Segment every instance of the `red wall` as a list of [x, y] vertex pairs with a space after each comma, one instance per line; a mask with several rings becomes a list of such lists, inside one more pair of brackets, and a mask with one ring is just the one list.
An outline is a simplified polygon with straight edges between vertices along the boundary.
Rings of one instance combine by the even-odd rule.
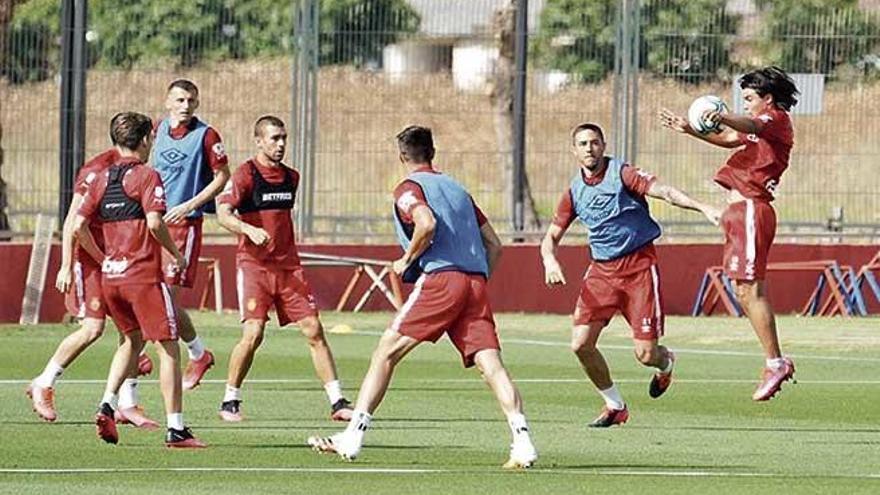
[[[516, 245], [506, 247], [499, 267], [490, 284], [493, 308], [500, 312], [536, 312], [569, 313], [573, 307], [578, 291], [578, 282], [588, 262], [584, 247], [562, 246], [559, 255], [569, 284], [565, 288], [549, 289], [543, 284], [543, 270], [537, 245]], [[689, 314], [703, 272], [707, 266], [720, 264], [721, 245], [659, 245], [661, 284], [666, 309], [669, 314]], [[0, 322], [18, 322], [30, 251], [29, 244], [0, 244], [0, 263], [3, 281], [0, 285]], [[876, 246], [832, 245], [777, 245], [771, 251], [771, 262], [831, 259], [858, 267], [867, 262], [877, 251]], [[815, 285], [817, 274], [771, 273], [768, 279], [771, 300], [779, 313], [799, 312]], [[351, 269], [343, 267], [306, 267], [307, 273], [320, 308], [334, 308], [351, 275]], [[237, 309], [234, 270], [234, 245], [206, 245], [201, 256], [220, 258], [223, 283], [223, 303], [226, 308]], [[397, 246], [327, 245], [304, 245], [299, 247], [304, 252], [325, 253], [391, 260], [401, 253]], [[56, 245], [52, 252], [41, 311], [41, 321], [59, 321], [64, 312], [62, 297], [54, 289], [54, 279], [59, 260], [60, 251]], [[196, 290], [183, 292], [183, 305], [195, 306], [205, 279], [201, 273]], [[366, 307], [372, 310], [391, 310], [377, 290]], [[362, 289], [368, 285], [365, 275], [361, 282]]]

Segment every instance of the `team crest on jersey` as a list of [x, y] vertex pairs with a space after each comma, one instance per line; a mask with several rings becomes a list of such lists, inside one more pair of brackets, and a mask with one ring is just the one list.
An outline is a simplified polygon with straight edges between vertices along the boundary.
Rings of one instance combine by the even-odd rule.
[[175, 148], [171, 148], [161, 152], [160, 156], [170, 164], [174, 165], [186, 159], [188, 155]]
[[247, 310], [250, 311], [255, 311], [257, 306], [257, 302], [255, 298], [249, 298], [247, 302]]
[[397, 204], [400, 209], [406, 212], [415, 205], [418, 201], [415, 195], [412, 191], [405, 191], [398, 199]]
[[157, 198], [163, 198], [164, 194], [164, 190], [162, 186], [156, 186], [154, 190], [154, 196]]
[[91, 309], [94, 311], [98, 311], [101, 307], [101, 302], [99, 298], [95, 297], [92, 297], [89, 303], [90, 310]]
[[225, 156], [225, 148], [222, 142], [218, 142], [214, 144], [212, 148], [212, 152], [216, 155], [217, 158], [221, 158]]

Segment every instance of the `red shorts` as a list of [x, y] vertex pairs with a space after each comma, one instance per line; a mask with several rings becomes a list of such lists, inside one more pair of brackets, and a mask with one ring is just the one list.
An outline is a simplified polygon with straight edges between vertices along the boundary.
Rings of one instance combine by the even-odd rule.
[[489, 304], [486, 279], [482, 276], [453, 271], [421, 275], [412, 292], [392, 323], [391, 329], [403, 335], [422, 341], [436, 342], [445, 332], [461, 355], [465, 367], [474, 366], [474, 357], [477, 352], [488, 349], [500, 349], [492, 311]]
[[721, 222], [725, 235], [723, 263], [725, 274], [732, 279], [749, 281], [765, 279], [769, 251], [774, 239], [776, 230], [776, 215], [771, 203], [750, 199], [730, 204], [722, 216]]
[[168, 224], [168, 229], [173, 241], [180, 252], [187, 261], [187, 268], [182, 272], [177, 272], [174, 267], [173, 258], [166, 250], [162, 249], [162, 265], [166, 284], [170, 286], [175, 285], [188, 288], [194, 287], [202, 244], [202, 227], [203, 217], [188, 220], [175, 224]]
[[140, 329], [144, 339], [150, 341], [157, 341], [176, 340], [178, 336], [175, 307], [171, 297], [170, 290], [163, 282], [151, 284], [136, 284], [114, 285], [103, 284], [103, 293], [111, 316], [120, 332], [127, 333]]
[[650, 340], [658, 339], [663, 335], [665, 316], [659, 286], [659, 273], [656, 264], [647, 268], [623, 277], [617, 277], [598, 274], [589, 267], [582, 282], [582, 286], [573, 317], [574, 325], [579, 326], [599, 321], [607, 323], [619, 310], [632, 329], [633, 339]]
[[67, 312], [71, 315], [78, 318], [93, 318], [102, 320], [106, 318], [107, 310], [102, 291], [102, 275], [100, 267], [96, 267], [92, 264], [83, 264], [76, 260], [73, 266], [73, 280], [65, 296], [65, 304]]
[[305, 278], [302, 266], [292, 270], [271, 270], [252, 264], [239, 264], [237, 271], [237, 289], [241, 321], [252, 320], [268, 321], [268, 311], [274, 306], [280, 326], [284, 326], [292, 322], [297, 322], [312, 316], [318, 316], [317, 306], [309, 285]]

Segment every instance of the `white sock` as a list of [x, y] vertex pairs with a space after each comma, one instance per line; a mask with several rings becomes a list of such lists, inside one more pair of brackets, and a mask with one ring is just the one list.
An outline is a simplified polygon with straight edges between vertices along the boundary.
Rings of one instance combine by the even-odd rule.
[[33, 380], [34, 385], [41, 388], [49, 388], [54, 387], [55, 381], [62, 375], [64, 368], [50, 359], [42, 373]]
[[115, 393], [109, 391], [105, 391], [104, 395], [101, 401], [101, 404], [105, 403], [109, 404], [115, 411], [118, 407], [118, 399]]
[[205, 348], [203, 343], [200, 338], [201, 337], [196, 336], [193, 340], [189, 342], [185, 342], [190, 360], [198, 360], [202, 358], [205, 352]]
[[327, 394], [329, 401], [331, 405], [335, 404], [338, 401], [343, 398], [341, 388], [341, 384], [339, 380], [334, 380], [324, 384], [324, 388]]
[[120, 409], [128, 409], [137, 406], [139, 402], [139, 398], [137, 386], [138, 384], [138, 380], [134, 378], [129, 378], [124, 380], [121, 387], [120, 386], [118, 404]]
[[772, 369], [777, 370], [781, 368], [785, 365], [785, 361], [783, 357], [778, 358], [766, 359], [766, 366]]
[[241, 401], [241, 389], [232, 386], [227, 384], [225, 390], [223, 401], [224, 402], [235, 400]]
[[167, 415], [167, 427], [171, 429], [180, 430], [184, 429], [183, 413], [173, 413]]
[[345, 434], [350, 436], [356, 440], [359, 445], [362, 444], [363, 438], [365, 433], [369, 428], [371, 424], [372, 416], [365, 411], [355, 410], [349, 423], [345, 431]]
[[520, 413], [515, 413], [507, 415], [507, 420], [512, 433], [514, 443], [521, 442], [526, 442], [531, 443], [530, 434], [526, 419], [524, 415]]
[[599, 390], [599, 394], [603, 397], [608, 408], [616, 410], [620, 410], [625, 408], [625, 404], [620, 393], [615, 385], [613, 385], [609, 388], [604, 390]]

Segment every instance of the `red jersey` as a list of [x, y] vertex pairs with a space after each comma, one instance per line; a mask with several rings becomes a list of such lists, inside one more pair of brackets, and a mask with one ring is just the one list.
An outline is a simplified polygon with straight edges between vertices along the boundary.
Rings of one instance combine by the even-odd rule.
[[[97, 177], [97, 176], [115, 163], [119, 156], [116, 148], [111, 148], [97, 155], [84, 164], [78, 171], [74, 186], [74, 193], [82, 196], [86, 195], [90, 185]], [[74, 259], [85, 265], [89, 265], [94, 268], [100, 268], [100, 262], [97, 261], [75, 242]], [[104, 240], [101, 220], [97, 218], [88, 226], [99, 249], [104, 250]]]
[[[408, 225], [413, 225], [412, 210], [419, 205], [428, 205], [424, 192], [419, 184], [411, 180], [404, 179], [394, 190], [394, 199], [397, 211], [402, 222]], [[486, 216], [471, 198], [479, 227], [485, 225], [488, 221]], [[430, 166], [425, 166], [413, 171], [413, 173], [417, 172], [440, 173]]]
[[[228, 157], [225, 152], [225, 147], [218, 132], [214, 128], [209, 126], [205, 133], [203, 143], [203, 154], [205, 162], [211, 170], [214, 172], [228, 165]], [[195, 126], [198, 121], [197, 117], [193, 117], [187, 125], [179, 126], [175, 128], [170, 128], [169, 134], [172, 139], [179, 140], [186, 136]], [[155, 121], [154, 130], [154, 134], [160, 122], [162, 119]]]
[[714, 177], [715, 182], [729, 190], [733, 189], [739, 192], [746, 198], [767, 201], [772, 201], [782, 175], [789, 165], [790, 154], [793, 144], [793, 127], [788, 113], [774, 106], [752, 120], [764, 126], [759, 134], [751, 134], [737, 133], [744, 147], [732, 154], [725, 165], [718, 170]]
[[[245, 235], [240, 235], [237, 254], [238, 263], [255, 263], [265, 268], [292, 269], [300, 266], [290, 209], [263, 209], [255, 211], [238, 212], [242, 221], [265, 230], [270, 238], [265, 246], [257, 246]], [[292, 178], [293, 195], [290, 199], [291, 205], [297, 189], [300, 176], [298, 172], [286, 166], [263, 166], [254, 159], [250, 159], [235, 170], [223, 191], [217, 198], [218, 204], [227, 204], [238, 210], [253, 196], [255, 184], [254, 169], [268, 184], [282, 184], [289, 174]]]
[[[102, 227], [105, 241], [105, 259], [102, 266], [104, 284], [113, 285], [158, 283], [162, 280], [161, 263], [161, 247], [148, 230], [145, 218], [104, 222]], [[128, 197], [139, 204], [145, 214], [152, 212], [164, 214], [166, 208], [164, 190], [158, 173], [135, 158], [126, 157], [115, 160], [115, 165], [134, 164], [124, 175], [122, 181], [123, 190]], [[108, 186], [109, 174], [107, 169], [96, 177], [86, 195], [79, 214], [93, 221], [100, 218], [101, 203]]]
[[[616, 276], [625, 276], [648, 268], [657, 262], [656, 250], [652, 242], [635, 251], [612, 260], [604, 261], [594, 261], [590, 269], [597, 275]], [[639, 197], [644, 197], [657, 177], [628, 164], [621, 169], [621, 177], [624, 187], [630, 192]], [[552, 220], [553, 224], [566, 231], [577, 217], [572, 200], [570, 186], [561, 197]], [[608, 168], [606, 167], [601, 173], [590, 177], [585, 177], [581, 171], [582, 178], [586, 184], [592, 186], [601, 183]]]

